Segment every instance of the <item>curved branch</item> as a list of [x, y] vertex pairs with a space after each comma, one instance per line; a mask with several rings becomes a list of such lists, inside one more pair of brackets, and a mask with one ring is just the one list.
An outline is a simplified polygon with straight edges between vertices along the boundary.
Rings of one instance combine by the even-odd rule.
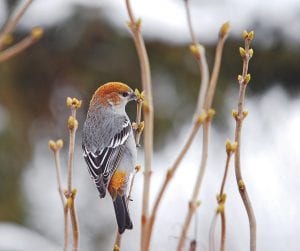
[[16, 11], [16, 14], [11, 16], [3, 29], [3, 31], [0, 35], [0, 50], [2, 49], [4, 44], [5, 38], [6, 36], [14, 31], [17, 24], [21, 18], [24, 14], [27, 9], [32, 2], [34, 0], [26, 0], [24, 4]]
[[235, 140], [237, 143], [237, 147], [235, 155], [235, 169], [236, 179], [241, 197], [247, 213], [249, 222], [250, 230], [250, 251], [256, 251], [256, 221], [253, 208], [247, 191], [245, 183], [242, 177], [241, 168], [240, 154], [241, 142], [241, 133], [243, 121], [247, 115], [247, 113], [244, 109], [244, 105], [246, 88], [250, 80], [250, 74], [248, 74], [248, 70], [249, 62], [253, 54], [253, 50], [249, 48], [254, 35], [253, 31], [249, 33], [245, 31], [243, 34], [245, 41], [245, 48], [240, 48], [240, 53], [243, 59], [243, 70], [242, 74], [238, 77], [240, 89], [239, 88], [239, 93], [238, 110], [234, 113], [234, 117], [236, 121], [235, 136]]
[[147, 251], [144, 247], [146, 235], [147, 226], [148, 222], [150, 189], [150, 184], [152, 169], [153, 143], [153, 130], [154, 122], [152, 94], [152, 89], [150, 67], [149, 61], [144, 41], [140, 30], [141, 26], [141, 19], [136, 20], [131, 7], [130, 0], [126, 0], [126, 6], [130, 21], [128, 25], [132, 33], [133, 38], [138, 55], [140, 66], [141, 72], [142, 84], [144, 91], [145, 99], [143, 109], [144, 107], [144, 118], [145, 122], [144, 135], [144, 153], [145, 151], [144, 160], [145, 164], [144, 175], [143, 200], [142, 205], [141, 228], [141, 249]]

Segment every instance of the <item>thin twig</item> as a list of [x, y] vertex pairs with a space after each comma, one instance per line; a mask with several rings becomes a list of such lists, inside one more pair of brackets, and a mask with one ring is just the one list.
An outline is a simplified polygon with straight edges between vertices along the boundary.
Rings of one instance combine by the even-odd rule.
[[198, 201], [198, 197], [200, 190], [201, 185], [204, 177], [208, 155], [209, 130], [210, 126], [210, 122], [212, 118], [212, 115], [211, 117], [207, 119], [203, 126], [203, 135], [202, 152], [202, 156], [199, 170], [193, 192], [192, 197], [189, 203], [188, 213], [187, 213], [182, 229], [178, 244], [177, 251], [179, 251], [183, 250], [184, 244], [189, 226], [191, 222], [192, 217], [195, 211], [200, 204]]
[[197, 45], [198, 43], [196, 38], [195, 33], [193, 29], [193, 25], [192, 24], [190, 10], [188, 0], [184, 0], [186, 13], [187, 20], [188, 24], [189, 32], [191, 36], [192, 42], [192, 44]]
[[10, 17], [9, 18], [0, 35], [0, 50], [2, 50], [6, 36], [13, 32], [14, 31], [17, 24], [21, 18], [24, 14], [27, 9], [32, 2], [34, 0], [26, 0], [22, 6], [17, 10], [15, 14]]
[[62, 250], [67, 251], [68, 249], [69, 233], [69, 220], [68, 216], [69, 208], [67, 204], [65, 204], [64, 209], [64, 249]]
[[[226, 231], [226, 222], [225, 209], [226, 195], [224, 192], [226, 182], [228, 174], [229, 166], [232, 155], [235, 151], [237, 147], [237, 143], [236, 142], [232, 143], [228, 140], [226, 140], [226, 159], [224, 173], [220, 188], [219, 194], [217, 195], [217, 199], [218, 207], [216, 211], [216, 215], [220, 214], [221, 220], [221, 243], [220, 247], [221, 251], [225, 251]], [[214, 246], [215, 240], [214, 241], [215, 226], [211, 225], [211, 229], [209, 239], [210, 246], [213, 247], [209, 250], [213, 251], [214, 250]]]
[[196, 136], [199, 129], [203, 123], [206, 116], [206, 114], [202, 113], [194, 123], [192, 128], [186, 141], [183, 147], [170, 169], [167, 170], [164, 181], [155, 200], [154, 204], [149, 220], [147, 242], [148, 246], [150, 243], [151, 237], [153, 230], [154, 223], [156, 218], [157, 212], [162, 199], [170, 182], [177, 170], [180, 164], [188, 151], [194, 140]]
[[140, 64], [142, 83], [143, 88], [145, 93], [144, 114], [145, 125], [144, 134], [144, 163], [145, 161], [144, 178], [143, 197], [142, 206], [141, 229], [141, 250], [147, 251], [147, 249], [143, 247], [146, 234], [146, 230], [148, 221], [149, 207], [150, 184], [152, 169], [153, 143], [153, 109], [152, 92], [151, 77], [149, 61], [143, 38], [140, 30], [141, 26], [141, 19], [136, 20], [131, 7], [130, 0], [126, 0], [126, 6], [130, 21], [129, 23], [129, 27], [132, 33]]
[[143, 91], [141, 94], [136, 88], [136, 93], [138, 97], [137, 98], [136, 115], [136, 123], [135, 134], [135, 138], [136, 146], [139, 147], [140, 145], [140, 140], [144, 127], [144, 122], [141, 122], [142, 109], [144, 100], [144, 96]]
[[227, 156], [226, 160], [225, 169], [221, 185], [220, 189], [219, 196], [222, 197], [224, 193], [224, 189], [228, 173], [229, 165], [232, 154], [232, 152], [227, 152]]
[[75, 201], [76, 193], [76, 189], [73, 189], [72, 192], [71, 199], [71, 203], [69, 211], [70, 211], [70, 216], [72, 225], [73, 241], [73, 245], [72, 250], [74, 251], [78, 251], [79, 249], [79, 228], [77, 215], [75, 207]]
[[63, 145], [63, 141], [60, 139], [55, 142], [52, 140], [49, 141], [49, 148], [53, 151], [54, 155], [55, 162], [56, 174], [57, 184], [58, 190], [62, 204], [64, 215], [64, 240], [63, 251], [67, 251], [68, 247], [68, 206], [67, 206], [62, 187], [61, 176], [60, 154], [60, 152], [61, 148], [62, 150]]
[[220, 249], [221, 251], [225, 251], [226, 234], [226, 219], [225, 210], [223, 210], [220, 212], [221, 220], [221, 245]]
[[[224, 193], [224, 189], [228, 173], [229, 165], [231, 157], [233, 152], [231, 151], [227, 151], [227, 157], [226, 161], [224, 174], [220, 190], [217, 200], [218, 200], [220, 217], [221, 217], [221, 245], [220, 247], [221, 251], [223, 251], [225, 250], [226, 232], [226, 221], [225, 210], [226, 194]], [[235, 143], [235, 147], [236, 149], [236, 145]]]
[[209, 82], [209, 71], [207, 62], [205, 54], [205, 48], [197, 42], [197, 41], [193, 27], [191, 17], [189, 5], [189, 0], [184, 0], [188, 26], [190, 33], [192, 44], [190, 48], [196, 60], [199, 72], [201, 76], [201, 80], [198, 98], [195, 115], [195, 117], [198, 116], [202, 112]]
[[72, 107], [71, 108], [71, 116], [68, 120], [72, 119], [74, 121], [70, 123], [76, 123], [70, 126], [72, 127], [69, 126], [69, 143], [68, 162], [68, 172], [67, 185], [68, 195], [71, 196], [72, 191], [72, 187], [73, 169], [73, 163], [75, 147], [75, 139], [77, 127], [76, 122], [76, 109]]
[[221, 240], [220, 251], [225, 251], [226, 232], [226, 220], [224, 208], [222, 206], [224, 206], [225, 205], [220, 205], [221, 207], [218, 208], [215, 213], [210, 226], [209, 237], [209, 251], [215, 251], [215, 238], [214, 238], [217, 220], [218, 219], [218, 215], [220, 215], [221, 221]]
[[18, 54], [26, 49], [32, 45], [39, 40], [42, 35], [43, 32], [41, 28], [37, 27], [32, 30], [31, 34], [27, 36], [20, 41], [16, 44], [12, 46], [1, 52], [0, 53], [0, 63], [5, 61]]
[[74, 251], [78, 251], [79, 247], [79, 242], [80, 234], [79, 229], [78, 220], [75, 207], [75, 199], [77, 191], [72, 185], [73, 173], [73, 166], [74, 158], [75, 144], [76, 132], [78, 128], [78, 122], [76, 118], [76, 110], [81, 107], [81, 102], [75, 98], [71, 99], [69, 96], [67, 99], [67, 105], [71, 110], [71, 115], [68, 120], [69, 136], [69, 141], [68, 164], [68, 169], [67, 186], [67, 190], [65, 194], [67, 201], [67, 205], [69, 210], [72, 226], [73, 239], [73, 243], [72, 250]]
[[248, 74], [248, 70], [249, 62], [253, 54], [253, 50], [249, 47], [254, 36], [254, 32], [249, 32], [244, 31], [243, 36], [245, 43], [245, 48], [240, 48], [240, 53], [243, 59], [243, 70], [242, 74], [238, 77], [240, 89], [239, 88], [239, 93], [238, 110], [233, 112], [234, 117], [236, 122], [235, 135], [235, 140], [237, 143], [237, 147], [235, 155], [235, 169], [236, 179], [241, 197], [243, 201], [248, 217], [250, 230], [250, 251], [256, 251], [256, 221], [254, 213], [252, 206], [246, 187], [245, 182], [242, 177], [241, 168], [240, 152], [241, 144], [241, 134], [242, 124], [244, 119], [247, 115], [247, 111], [244, 110], [244, 105], [246, 88], [250, 80], [250, 74]]
[[[200, 166], [196, 181], [193, 192], [192, 197], [189, 203], [189, 207], [188, 212], [185, 218], [184, 224], [181, 233], [177, 249], [179, 251], [183, 250], [184, 244], [189, 226], [193, 215], [197, 207], [196, 208], [198, 198], [204, 177], [208, 155], [209, 129], [212, 117], [214, 115], [214, 111], [211, 108], [212, 101], [214, 96], [216, 86], [219, 74], [221, 59], [222, 58], [223, 46], [229, 31], [229, 22], [223, 24], [220, 30], [214, 65], [212, 76], [210, 80], [206, 94], [203, 98], [198, 99], [198, 109], [205, 110], [208, 114], [208, 118], [207, 123], [204, 124], [203, 129], [203, 135], [202, 154]], [[186, 8], [189, 8], [188, 1], [184, 1], [186, 2]], [[195, 50], [195, 56], [196, 54], [197, 50]], [[188, 15], [187, 18], [191, 18]]]
[[79, 245], [79, 230], [78, 221], [75, 208], [75, 198], [77, 190], [72, 188], [72, 176], [73, 162], [75, 146], [75, 141], [76, 131], [78, 127], [78, 122], [76, 119], [76, 111], [81, 105], [81, 101], [74, 98], [67, 97], [67, 105], [71, 110], [71, 115], [68, 120], [69, 135], [70, 139], [69, 142], [68, 165], [68, 175], [67, 179], [68, 187], [63, 193], [62, 187], [61, 176], [61, 171], [59, 153], [60, 150], [63, 146], [63, 140], [58, 140], [55, 142], [52, 140], [49, 141], [49, 147], [54, 153], [55, 158], [56, 174], [58, 189], [61, 200], [63, 206], [64, 218], [64, 241], [63, 250], [66, 251], [68, 250], [68, 243], [69, 223], [68, 214], [70, 213], [71, 222], [72, 224], [73, 242], [72, 251], [78, 251]]
[[215, 212], [210, 226], [209, 235], [209, 251], [215, 251], [215, 242], [214, 238], [215, 232], [218, 216], [218, 212]]
[[205, 114], [202, 109], [207, 88], [208, 84], [209, 74], [207, 63], [205, 55], [205, 51], [204, 47], [198, 44], [195, 37], [191, 23], [190, 17], [189, 10], [187, 10], [188, 19], [188, 23], [189, 29], [191, 33], [192, 41], [191, 51], [195, 58], [198, 66], [201, 77], [200, 90], [199, 88], [198, 100], [194, 115], [194, 120], [192, 128], [186, 141], [183, 147], [170, 169], [168, 169], [163, 183], [161, 187], [155, 200], [154, 204], [149, 220], [147, 237], [146, 242], [146, 246], [149, 247], [153, 230], [153, 228], [159, 206], [168, 186], [181, 162], [189, 149], [196, 135], [204, 120]]
[[216, 87], [219, 75], [222, 57], [224, 44], [228, 35], [230, 27], [230, 26], [229, 22], [225, 22], [221, 27], [219, 32], [219, 36], [218, 43], [216, 49], [214, 64], [213, 69], [211, 76], [209, 85], [206, 96], [205, 105], [205, 109], [207, 109], [211, 108]]
[[[62, 205], [64, 212], [64, 251], [67, 251], [68, 247], [68, 208], [66, 205], [63, 189], [62, 190], [61, 173], [60, 156], [59, 157], [60, 152], [58, 149], [56, 152], [55, 150], [55, 155], [56, 171], [58, 187], [59, 194], [61, 199]], [[57, 146], [59, 144], [58, 141], [56, 142]], [[61, 141], [62, 143], [62, 140]]]
[[63, 193], [61, 177], [61, 172], [60, 155], [60, 151], [63, 146], [63, 141], [60, 139], [55, 142], [53, 141], [49, 141], [49, 147], [52, 149], [54, 149], [54, 154], [56, 173], [57, 185], [58, 193], [59, 193], [62, 204], [62, 207], [64, 207], [65, 203], [64, 193]]

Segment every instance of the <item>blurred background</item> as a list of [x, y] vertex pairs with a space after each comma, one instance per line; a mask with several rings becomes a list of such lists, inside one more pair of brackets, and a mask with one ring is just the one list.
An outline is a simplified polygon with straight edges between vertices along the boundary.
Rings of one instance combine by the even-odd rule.
[[[78, 114], [79, 126], [75, 159], [74, 186], [78, 189], [77, 206], [81, 231], [81, 250], [111, 250], [116, 230], [113, 208], [110, 198], [100, 200], [88, 174], [81, 152], [81, 130], [91, 95], [98, 86], [109, 81], [122, 81], [134, 88], [141, 88], [139, 64], [134, 46], [126, 24], [128, 20], [124, 1], [112, 0], [34, 0], [18, 25], [13, 37], [16, 41], [27, 35], [33, 26], [41, 26], [44, 30], [43, 38], [24, 52], [0, 65], [0, 250], [61, 250], [63, 239], [63, 221], [62, 210], [56, 187], [54, 160], [47, 144], [49, 139], [63, 138], [66, 144], [62, 153], [63, 175], [65, 181], [68, 134], [66, 123], [69, 113], [65, 101], [67, 96], [83, 99], [83, 105]], [[300, 208], [299, 189], [300, 161], [299, 157], [300, 127], [300, 84], [300, 2], [296, 0], [240, 1], [236, 0], [208, 1], [190, 1], [194, 27], [199, 41], [205, 45], [209, 65], [212, 70], [216, 40], [219, 28], [223, 23], [229, 20], [231, 24], [231, 32], [225, 46], [219, 81], [213, 106], [217, 112], [213, 125], [208, 166], [200, 196], [202, 203], [187, 239], [197, 238], [199, 250], [208, 250], [208, 229], [216, 207], [215, 195], [219, 189], [224, 169], [225, 157], [225, 138], [233, 139], [234, 127], [231, 110], [237, 106], [238, 85], [236, 80], [242, 65], [238, 47], [243, 45], [241, 34], [244, 29], [255, 31], [254, 56], [250, 63], [251, 82], [247, 91], [246, 108], [250, 111], [243, 128], [242, 162], [243, 174], [252, 200], [258, 226], [258, 250], [300, 250], [298, 235], [300, 228], [298, 213]], [[166, 171], [177, 155], [190, 129], [199, 87], [199, 76], [195, 62], [188, 49], [190, 41], [183, 2], [179, 0], [131, 0], [136, 17], [142, 17], [142, 29], [149, 55], [152, 73], [155, 113], [155, 151], [152, 180], [151, 201], [155, 196]], [[201, 149], [201, 133], [184, 160], [169, 189], [159, 211], [152, 242], [152, 250], [174, 250], [176, 246], [199, 164]], [[226, 210], [228, 221], [227, 250], [248, 250], [248, 226], [246, 214], [236, 187], [232, 164], [226, 189], [228, 196]], [[142, 183], [143, 174], [139, 173], [136, 179], [130, 211], [134, 222], [134, 230], [126, 232], [123, 238], [123, 250], [138, 250]], [[0, 22], [1, 28], [9, 16], [22, 1], [12, 0], [1, 0], [0, 5]], [[135, 105], [130, 103], [128, 109], [131, 119], [135, 118]], [[139, 155], [139, 163], [143, 163], [142, 148]]]

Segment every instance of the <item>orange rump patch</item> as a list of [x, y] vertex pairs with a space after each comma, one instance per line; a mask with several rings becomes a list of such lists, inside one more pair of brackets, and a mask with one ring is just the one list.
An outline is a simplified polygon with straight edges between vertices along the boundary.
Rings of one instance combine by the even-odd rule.
[[111, 179], [109, 184], [108, 189], [110, 193], [119, 192], [117, 193], [122, 193], [122, 190], [126, 181], [126, 172], [124, 171], [120, 171], [116, 170]]

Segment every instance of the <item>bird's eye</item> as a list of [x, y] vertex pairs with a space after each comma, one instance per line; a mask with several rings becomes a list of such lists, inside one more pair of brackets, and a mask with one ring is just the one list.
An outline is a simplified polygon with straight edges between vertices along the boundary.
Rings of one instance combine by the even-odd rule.
[[129, 95], [128, 92], [123, 92], [122, 95], [123, 97], [127, 97]]

